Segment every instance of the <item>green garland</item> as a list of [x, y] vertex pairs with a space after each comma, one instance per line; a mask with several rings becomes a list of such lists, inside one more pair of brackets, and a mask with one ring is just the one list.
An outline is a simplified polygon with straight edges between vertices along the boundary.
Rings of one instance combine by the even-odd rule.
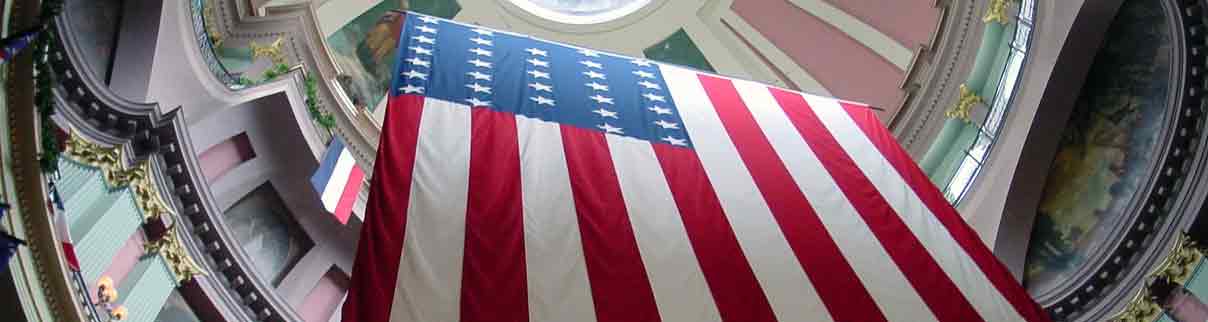
[[316, 121], [322, 128], [329, 131], [335, 127], [335, 121], [332, 115], [319, 109], [317, 99], [317, 82], [313, 77], [308, 75], [304, 80], [307, 110], [312, 120]]
[[59, 158], [64, 148], [58, 136], [59, 130], [51, 118], [55, 113], [55, 106], [52, 88], [56, 81], [54, 71], [51, 66], [48, 55], [50, 46], [58, 41], [57, 35], [51, 27], [52, 21], [62, 10], [62, 0], [46, 0], [42, 2], [40, 23], [44, 28], [33, 44], [34, 66], [36, 72], [35, 85], [35, 100], [40, 128], [40, 139], [41, 154], [39, 158], [39, 164], [42, 171], [48, 173], [57, 172]]
[[280, 76], [285, 74], [289, 72], [290, 67], [285, 64], [276, 64], [265, 70], [262, 75], [262, 82], [268, 82], [275, 79]]

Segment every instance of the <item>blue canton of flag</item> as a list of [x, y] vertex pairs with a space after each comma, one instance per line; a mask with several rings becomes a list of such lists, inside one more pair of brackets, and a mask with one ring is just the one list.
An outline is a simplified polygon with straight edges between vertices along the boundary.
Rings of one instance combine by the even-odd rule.
[[392, 88], [392, 95], [413, 94], [523, 115], [532, 118], [677, 146], [690, 147], [691, 141], [683, 130], [681, 120], [658, 67], [652, 62], [532, 38], [527, 36], [480, 28], [426, 16], [412, 15], [413, 19], [407, 19], [400, 39], [398, 73]]

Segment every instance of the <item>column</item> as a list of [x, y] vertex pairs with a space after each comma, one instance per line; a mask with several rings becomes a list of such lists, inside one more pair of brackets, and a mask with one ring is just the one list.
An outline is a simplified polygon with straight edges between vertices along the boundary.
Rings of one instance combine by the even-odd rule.
[[164, 258], [156, 254], [142, 258], [119, 287], [120, 297], [117, 304], [125, 306], [128, 312], [127, 322], [153, 322], [176, 286], [175, 277]]

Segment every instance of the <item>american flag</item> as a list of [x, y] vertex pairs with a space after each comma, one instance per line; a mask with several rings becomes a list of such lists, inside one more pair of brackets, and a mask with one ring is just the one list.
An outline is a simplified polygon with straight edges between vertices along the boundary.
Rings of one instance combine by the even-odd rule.
[[397, 70], [388, 104], [349, 295], [343, 310], [343, 321], [695, 321], [1048, 321], [1047, 317], [983, 244], [867, 108], [859, 104], [793, 92], [769, 86], [410, 13], [400, 35]]

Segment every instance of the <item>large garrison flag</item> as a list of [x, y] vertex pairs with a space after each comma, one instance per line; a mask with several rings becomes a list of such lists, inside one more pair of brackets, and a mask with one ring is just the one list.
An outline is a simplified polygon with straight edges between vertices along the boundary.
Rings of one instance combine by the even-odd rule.
[[1048, 321], [1046, 317], [865, 106], [644, 60], [625, 57], [410, 13], [401, 32], [396, 75], [390, 95], [343, 321], [481, 322], [496, 321], [600, 322], [923, 321]]

